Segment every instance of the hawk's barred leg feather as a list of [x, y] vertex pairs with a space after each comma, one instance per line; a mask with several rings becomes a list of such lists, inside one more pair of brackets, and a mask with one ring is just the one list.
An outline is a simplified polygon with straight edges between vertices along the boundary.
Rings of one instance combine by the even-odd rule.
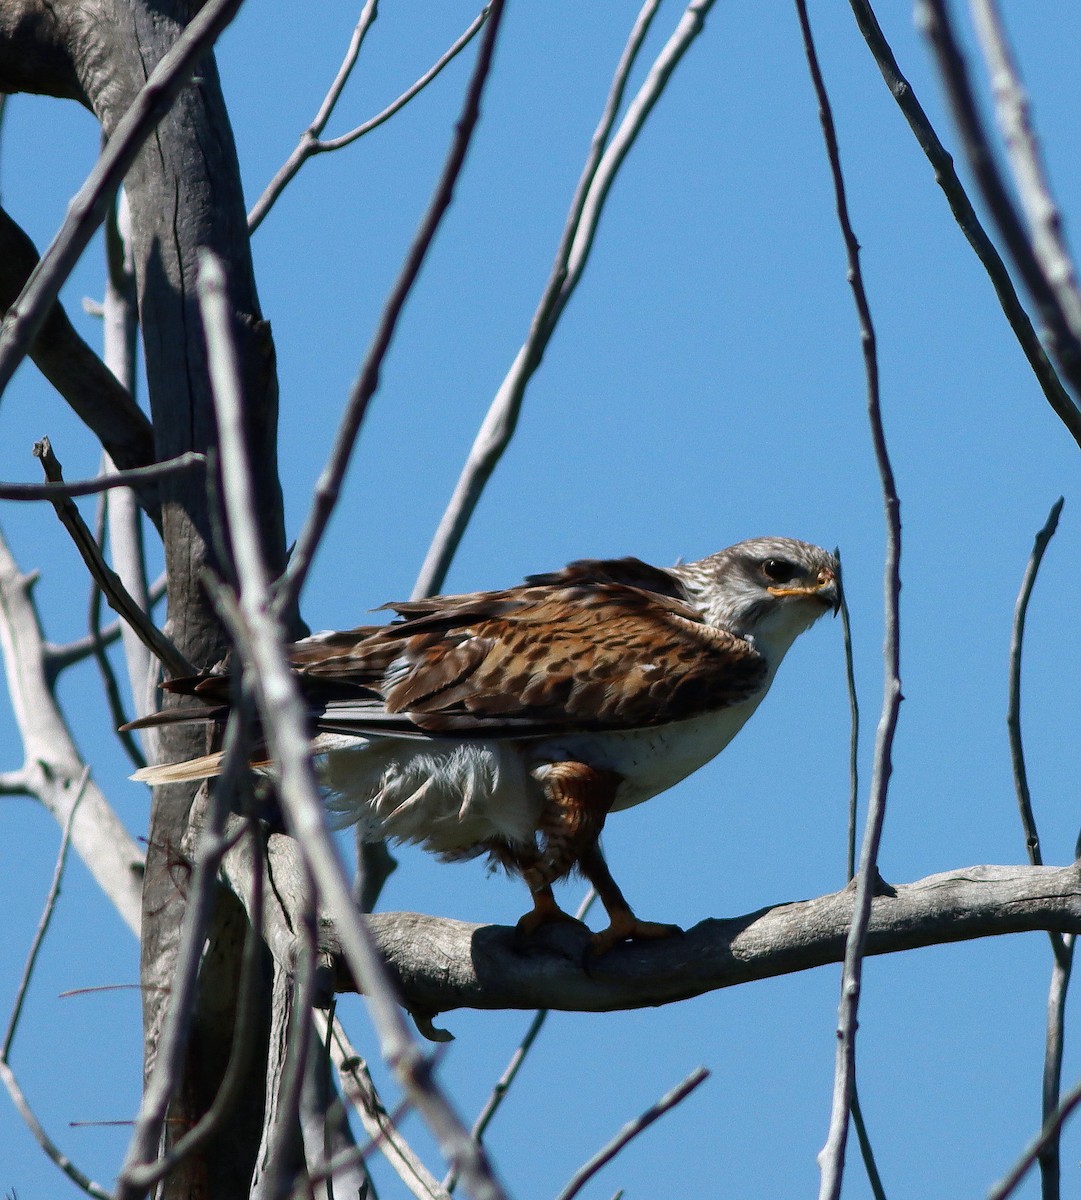
[[534, 857], [518, 853], [518, 866], [533, 896], [534, 906], [517, 924], [524, 933], [532, 933], [544, 923], [575, 920], [558, 907], [550, 885], [569, 873], [589, 850], [595, 848], [607, 814], [614, 800], [620, 779], [615, 773], [595, 769], [579, 762], [559, 762], [546, 767], [543, 779], [545, 802], [538, 829], [543, 844]]
[[568, 874], [589, 848], [596, 845], [621, 780], [614, 772], [596, 769], [579, 762], [560, 762], [549, 765], [544, 774], [545, 805], [541, 814], [538, 830], [543, 840], [543, 847], [538, 865], [525, 874], [527, 884], [535, 891], [539, 885], [550, 884]]
[[678, 925], [641, 921], [636, 917], [613, 878], [598, 845], [594, 844], [582, 854], [579, 865], [584, 876], [591, 882], [609, 915], [611, 923], [607, 929], [592, 936], [590, 951], [595, 955], [603, 954], [619, 943], [629, 940], [666, 938], [683, 932]]

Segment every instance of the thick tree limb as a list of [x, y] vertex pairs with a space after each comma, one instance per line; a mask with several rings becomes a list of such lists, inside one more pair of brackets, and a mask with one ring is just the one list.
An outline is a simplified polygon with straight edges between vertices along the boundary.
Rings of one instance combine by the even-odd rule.
[[[809, 900], [777, 904], [734, 918], [704, 920], [678, 938], [621, 947], [601, 957], [585, 959], [588, 931], [571, 925], [551, 926], [526, 940], [512, 927], [473, 924], [410, 912], [376, 913], [367, 918], [372, 933], [396, 981], [404, 1004], [422, 1018], [458, 1008], [584, 1011], [609, 1011], [660, 1005], [731, 986], [841, 962], [853, 908], [854, 890], [849, 887]], [[959, 941], [1038, 930], [1081, 931], [1081, 862], [1064, 867], [974, 865], [889, 888], [873, 899], [866, 953], [876, 955]], [[294, 840], [274, 834], [268, 845], [268, 869], [274, 884], [265, 891], [264, 931], [274, 957], [291, 970], [296, 952], [298, 885], [303, 869]], [[331, 921], [321, 923], [320, 958], [331, 966], [336, 991], [354, 991]], [[227, 853], [223, 866], [226, 881], [242, 899], [249, 894], [251, 863], [243, 842]]]
[[[98, 439], [120, 470], [147, 466], [155, 460], [153, 431], [149, 420], [111, 371], [76, 331], [59, 301], [51, 308], [28, 351], [36, 365]], [[0, 311], [6, 312], [15, 301], [38, 262], [38, 252], [29, 238], [4, 210], [0, 208]], [[140, 494], [146, 508], [160, 525], [156, 488], [143, 486]]]
[[[462, 1007], [492, 1009], [544, 1007], [570, 1011], [604, 1011], [660, 1005], [726, 987], [842, 961], [853, 905], [853, 891], [849, 888], [810, 900], [773, 906], [736, 918], [703, 920], [681, 937], [617, 949], [598, 959], [584, 960], [588, 934], [571, 926], [555, 927], [524, 943], [514, 928], [476, 925], [412, 913], [377, 913], [369, 918], [372, 931], [397, 980], [406, 1005], [417, 1012], [431, 1014]], [[932, 876], [874, 898], [865, 952], [875, 955], [964, 940], [1035, 930], [1078, 931], [1081, 927], [1081, 864], [1066, 867], [974, 866]], [[353, 986], [343, 970], [338, 987], [347, 991]]]

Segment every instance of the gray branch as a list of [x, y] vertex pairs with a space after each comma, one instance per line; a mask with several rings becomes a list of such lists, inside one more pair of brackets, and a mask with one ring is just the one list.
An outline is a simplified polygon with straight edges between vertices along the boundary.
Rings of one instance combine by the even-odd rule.
[[[31, 594], [34, 578], [22, 573], [0, 535], [0, 641], [11, 699], [23, 746], [24, 767], [6, 777], [11, 784], [21, 780], [25, 794], [35, 796], [62, 827], [72, 820], [71, 844], [129, 928], [139, 931], [143, 856], [100, 790], [90, 781], [80, 790], [79, 781], [86, 767], [54, 696], [44, 639]], [[81, 790], [82, 796], [74, 816], [70, 816]]]
[[[371, 914], [367, 921], [397, 983], [403, 1001], [421, 1020], [456, 1008], [585, 1011], [609, 1011], [661, 1005], [727, 987], [841, 962], [853, 910], [854, 890], [850, 887], [805, 901], [776, 904], [742, 916], [704, 920], [678, 938], [620, 947], [599, 958], [586, 958], [587, 931], [571, 925], [553, 926], [526, 940], [512, 927], [474, 924], [409, 912]], [[1037, 930], [1081, 931], [1081, 863], [1065, 867], [971, 866], [887, 889], [873, 900], [865, 953], [876, 955], [965, 940]], [[280, 836], [270, 858], [275, 887], [268, 890], [264, 929], [273, 954], [288, 967], [295, 953], [296, 914], [290, 911], [288, 879], [302, 870], [295, 842]], [[334, 966], [337, 991], [355, 991], [331, 923], [321, 930], [320, 951]], [[225, 872], [231, 886], [243, 898], [248, 892], [249, 866], [237, 847], [226, 857]]]
[[[62, 306], [57, 302], [46, 316], [28, 351], [36, 365], [98, 439], [120, 469], [148, 466], [155, 458], [152, 426], [129, 392], [73, 327]], [[0, 310], [8, 311], [38, 264], [38, 252], [30, 239], [4, 210], [0, 208]], [[140, 494], [147, 509], [157, 520], [157, 488], [143, 488]]]

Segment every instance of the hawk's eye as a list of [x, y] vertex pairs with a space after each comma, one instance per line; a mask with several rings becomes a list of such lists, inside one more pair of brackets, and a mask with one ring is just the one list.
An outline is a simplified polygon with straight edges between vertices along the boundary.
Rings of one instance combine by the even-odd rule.
[[796, 565], [786, 560], [777, 558], [767, 558], [762, 564], [762, 571], [768, 580], [777, 584], [783, 584], [789, 582], [798, 572]]

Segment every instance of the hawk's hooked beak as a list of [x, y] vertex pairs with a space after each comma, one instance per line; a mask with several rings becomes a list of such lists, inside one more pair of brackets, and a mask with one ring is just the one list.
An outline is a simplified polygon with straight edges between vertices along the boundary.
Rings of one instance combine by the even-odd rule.
[[813, 585], [784, 587], [772, 586], [767, 588], [769, 593], [776, 596], [804, 596], [815, 599], [825, 604], [836, 615], [840, 608], [840, 590], [837, 578], [833, 571], [823, 568], [818, 575], [817, 582]]

